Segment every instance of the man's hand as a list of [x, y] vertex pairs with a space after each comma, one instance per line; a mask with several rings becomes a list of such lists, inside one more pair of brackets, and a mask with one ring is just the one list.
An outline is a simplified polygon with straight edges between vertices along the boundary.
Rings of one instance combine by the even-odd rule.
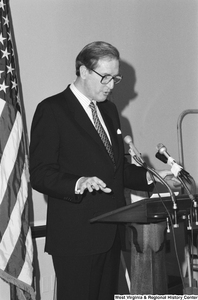
[[94, 190], [98, 191], [101, 190], [106, 193], [110, 193], [111, 191], [111, 189], [107, 187], [105, 183], [100, 179], [99, 178], [94, 176], [95, 177], [83, 177], [79, 179], [77, 189], [81, 195], [82, 194], [83, 194], [86, 189], [90, 192], [93, 192]]

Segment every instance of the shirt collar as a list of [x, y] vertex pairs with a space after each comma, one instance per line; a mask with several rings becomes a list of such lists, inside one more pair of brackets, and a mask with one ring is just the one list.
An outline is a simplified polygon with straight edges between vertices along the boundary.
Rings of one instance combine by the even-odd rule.
[[[75, 83], [71, 83], [70, 88], [73, 93], [84, 108], [86, 109], [88, 108], [90, 103], [90, 99], [88, 98], [78, 90], [74, 84]], [[96, 101], [93, 100], [94, 104], [96, 104]]]

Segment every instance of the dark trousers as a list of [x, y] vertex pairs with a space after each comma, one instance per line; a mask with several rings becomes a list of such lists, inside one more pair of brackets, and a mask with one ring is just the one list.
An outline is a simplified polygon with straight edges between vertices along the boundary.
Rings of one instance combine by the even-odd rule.
[[119, 270], [120, 260], [120, 243], [118, 233], [112, 247], [108, 252], [94, 255], [86, 256], [66, 256], [62, 257], [56, 256], [52, 256], [53, 260], [54, 267], [57, 279], [57, 300], [114, 300], [114, 294], [118, 293], [117, 289], [118, 285]]

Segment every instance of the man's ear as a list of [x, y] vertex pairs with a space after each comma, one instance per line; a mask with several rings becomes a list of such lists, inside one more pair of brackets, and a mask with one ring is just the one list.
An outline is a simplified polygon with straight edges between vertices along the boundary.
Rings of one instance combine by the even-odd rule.
[[80, 75], [82, 79], [86, 79], [88, 73], [88, 69], [83, 65], [81, 67], [80, 65], [79, 72], [80, 70]]

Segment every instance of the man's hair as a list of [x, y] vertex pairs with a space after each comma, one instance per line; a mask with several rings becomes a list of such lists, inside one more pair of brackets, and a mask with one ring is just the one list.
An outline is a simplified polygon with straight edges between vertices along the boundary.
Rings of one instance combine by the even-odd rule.
[[90, 69], [95, 69], [99, 60], [104, 58], [115, 59], [119, 60], [120, 58], [119, 52], [115, 47], [108, 43], [101, 41], [97, 41], [89, 44], [84, 47], [81, 51], [76, 58], [76, 74], [77, 76], [81, 75], [79, 70], [82, 65], [86, 66], [87, 69], [92, 70]]

